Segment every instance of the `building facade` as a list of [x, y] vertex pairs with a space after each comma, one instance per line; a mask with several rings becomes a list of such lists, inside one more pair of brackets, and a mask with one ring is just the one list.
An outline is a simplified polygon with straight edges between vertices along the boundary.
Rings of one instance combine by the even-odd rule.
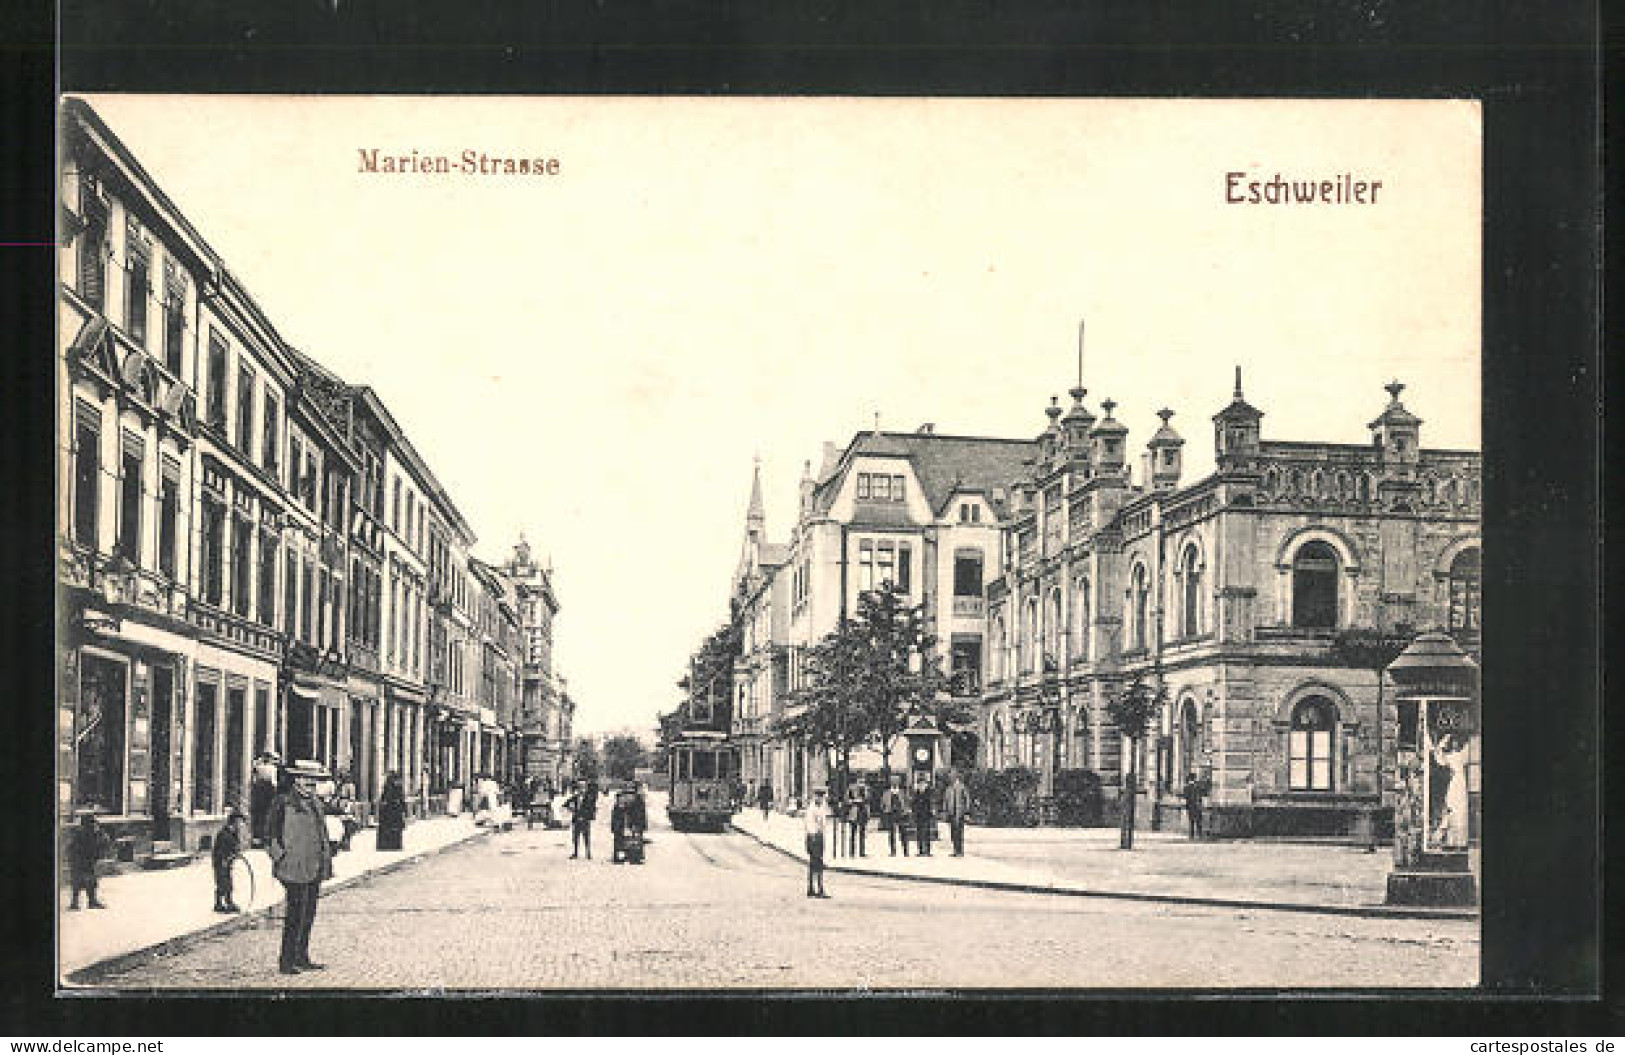
[[569, 757], [569, 731], [562, 719], [562, 689], [555, 675], [553, 658], [554, 623], [561, 608], [552, 581], [551, 571], [534, 560], [530, 546], [522, 537], [502, 571], [515, 592], [519, 615], [522, 654], [520, 712], [522, 762], [520, 767], [527, 778], [534, 777], [555, 788], [562, 786]]
[[[1245, 402], [1238, 368], [1232, 402], [1214, 416], [1216, 472], [1190, 484], [1181, 482], [1183, 441], [1164, 410], [1162, 427], [1147, 441], [1137, 484], [1128, 469], [1127, 433], [1106, 400], [1101, 420], [1085, 409], [1081, 386], [1064, 416], [1052, 402], [1037, 461], [1014, 485], [1016, 507], [1004, 533], [1000, 573], [990, 585], [989, 675], [980, 728], [984, 766], [1030, 766], [1051, 789], [1058, 769], [1087, 769], [1097, 773], [1115, 798], [1129, 764], [1123, 740], [1106, 717], [1107, 698], [1138, 677], [1166, 691], [1155, 725], [1139, 746], [1148, 824], [1182, 812], [1184, 784], [1193, 774], [1210, 779], [1213, 828], [1224, 833], [1346, 834], [1362, 815], [1392, 803], [1396, 725], [1377, 673], [1349, 643], [1405, 640], [1422, 629], [1448, 628], [1476, 652], [1479, 609], [1481, 462], [1477, 452], [1422, 448], [1419, 419], [1404, 408], [1395, 382], [1365, 444], [1265, 440], [1261, 433], [1262, 412]], [[1476, 794], [1476, 756], [1468, 776]]]
[[[347, 383], [286, 342], [252, 296], [92, 108], [71, 98], [63, 103], [57, 366], [58, 809], [98, 811], [127, 860], [151, 851], [153, 844], [203, 845], [231, 805], [246, 803], [253, 758], [262, 751], [317, 760], [354, 780], [359, 798], [373, 800], [388, 772], [400, 772], [416, 809], [445, 809], [450, 786], [465, 784], [483, 763], [518, 757], [520, 641], [518, 589], [472, 559], [473, 532], [374, 391]], [[556, 676], [558, 736], [568, 738], [573, 706]]]

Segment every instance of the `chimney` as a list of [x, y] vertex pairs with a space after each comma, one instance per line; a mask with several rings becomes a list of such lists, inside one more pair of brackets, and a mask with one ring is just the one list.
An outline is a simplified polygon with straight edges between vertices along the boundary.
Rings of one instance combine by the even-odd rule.
[[822, 447], [822, 463], [817, 478], [820, 482], [827, 479], [839, 461], [840, 453], [835, 443], [825, 440]]

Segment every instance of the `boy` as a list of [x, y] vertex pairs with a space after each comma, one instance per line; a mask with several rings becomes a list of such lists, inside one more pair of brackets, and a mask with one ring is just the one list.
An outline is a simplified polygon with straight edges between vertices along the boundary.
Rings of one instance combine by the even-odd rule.
[[230, 810], [226, 821], [215, 836], [211, 853], [215, 883], [215, 912], [226, 913], [241, 912], [240, 907], [235, 904], [231, 866], [232, 859], [241, 851], [242, 824], [244, 816], [240, 808], [233, 806]]
[[97, 897], [97, 863], [106, 853], [110, 841], [99, 826], [93, 811], [83, 810], [78, 813], [82, 821], [79, 827], [69, 832], [68, 849], [68, 861], [72, 895], [69, 910], [78, 910], [81, 891], [87, 895], [89, 909], [103, 909], [107, 906]]
[[814, 788], [812, 802], [804, 811], [803, 818], [808, 858], [808, 885], [807, 896], [813, 898], [829, 898], [823, 887], [825, 831], [831, 814], [825, 798], [826, 794], [824, 787]]

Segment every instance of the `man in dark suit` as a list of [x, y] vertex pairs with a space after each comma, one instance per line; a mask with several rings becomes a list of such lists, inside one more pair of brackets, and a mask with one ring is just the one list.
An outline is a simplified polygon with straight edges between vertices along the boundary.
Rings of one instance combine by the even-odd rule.
[[572, 814], [572, 850], [571, 859], [576, 859], [584, 848], [586, 859], [591, 860], [591, 827], [596, 814], [597, 790], [595, 785], [583, 778], [577, 780], [575, 790], [563, 805]]
[[930, 844], [934, 833], [934, 820], [932, 804], [932, 789], [929, 777], [922, 772], [917, 778], [911, 801], [911, 810], [914, 822], [916, 843], [919, 856], [931, 856]]
[[287, 767], [286, 774], [292, 784], [274, 799], [267, 824], [267, 847], [273, 863], [273, 875], [283, 884], [287, 895], [279, 967], [283, 975], [323, 969], [324, 965], [311, 961], [309, 944], [321, 883], [334, 875], [324, 809], [314, 793], [318, 781], [328, 779], [325, 769], [317, 762], [302, 759]]

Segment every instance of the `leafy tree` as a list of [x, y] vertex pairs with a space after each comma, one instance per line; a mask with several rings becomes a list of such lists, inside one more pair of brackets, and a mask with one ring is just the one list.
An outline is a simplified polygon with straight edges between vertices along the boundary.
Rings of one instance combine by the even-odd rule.
[[891, 771], [891, 752], [899, 736], [916, 717], [949, 718], [948, 708], [937, 701], [938, 691], [946, 685], [939, 658], [933, 654], [936, 638], [926, 630], [923, 606], [908, 604], [907, 595], [890, 581], [878, 589], [860, 594], [854, 623], [863, 645], [863, 673], [869, 689], [866, 699], [869, 726], [883, 753], [882, 774], [888, 777]]
[[579, 738], [576, 744], [573, 761], [573, 769], [575, 777], [595, 780], [599, 776], [601, 768], [598, 753], [591, 740], [586, 738]]
[[648, 760], [648, 754], [641, 743], [634, 737], [627, 735], [619, 735], [608, 738], [604, 743], [603, 750], [604, 769], [610, 778], [620, 780], [632, 780], [637, 768], [645, 765]]
[[742, 628], [736, 620], [731, 619], [710, 634], [691, 657], [689, 671], [676, 683], [685, 695], [683, 725], [726, 732], [731, 726], [734, 688], [734, 666], [742, 652]]
[[834, 758], [838, 779], [834, 794], [842, 796], [850, 782], [850, 757], [853, 749], [867, 741], [872, 733], [871, 685], [867, 682], [867, 644], [858, 624], [844, 620], [840, 626], [806, 651], [807, 686], [797, 694], [806, 705], [799, 715], [785, 723], [785, 731], [804, 740], [811, 747], [828, 753]]
[[1121, 690], [1109, 696], [1106, 709], [1110, 719], [1124, 739], [1129, 753], [1129, 770], [1125, 777], [1121, 799], [1120, 849], [1133, 849], [1133, 836], [1139, 778], [1139, 748], [1167, 694], [1163, 686], [1153, 687], [1141, 673]]

